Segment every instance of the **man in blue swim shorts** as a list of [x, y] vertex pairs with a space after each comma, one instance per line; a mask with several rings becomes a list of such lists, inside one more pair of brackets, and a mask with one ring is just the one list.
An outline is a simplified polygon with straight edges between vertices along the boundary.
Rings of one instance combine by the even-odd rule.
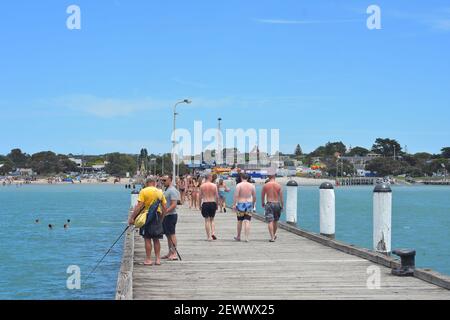
[[234, 196], [233, 209], [235, 210], [237, 217], [237, 235], [234, 239], [237, 241], [241, 241], [241, 235], [242, 227], [244, 226], [245, 241], [248, 242], [249, 241], [250, 227], [250, 223], [256, 202], [256, 193], [255, 186], [248, 182], [248, 175], [242, 173], [242, 182], [237, 184]]

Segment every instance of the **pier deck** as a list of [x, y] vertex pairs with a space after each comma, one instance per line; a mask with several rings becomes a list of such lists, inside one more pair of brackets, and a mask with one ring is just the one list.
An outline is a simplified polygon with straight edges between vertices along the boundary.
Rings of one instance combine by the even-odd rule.
[[[178, 249], [184, 261], [163, 261], [161, 266], [146, 266], [142, 264], [145, 255], [143, 239], [135, 231], [132, 279], [132, 299], [216, 299], [220, 300], [231, 299], [395, 299], [450, 299], [450, 291], [414, 277], [395, 277], [390, 274], [391, 269], [356, 256], [345, 253], [285, 230], [279, 230], [276, 243], [269, 243], [266, 223], [252, 219], [251, 241], [247, 243], [232, 240], [235, 235], [236, 219], [233, 212], [221, 213], [216, 214], [216, 234], [219, 240], [212, 242], [206, 242], [203, 219], [199, 212], [180, 205], [177, 232], [179, 243]], [[369, 266], [377, 266], [381, 272], [380, 289], [368, 289], [367, 284], [369, 275], [367, 271]], [[167, 253], [167, 243], [165, 239], [162, 243], [162, 253]]]

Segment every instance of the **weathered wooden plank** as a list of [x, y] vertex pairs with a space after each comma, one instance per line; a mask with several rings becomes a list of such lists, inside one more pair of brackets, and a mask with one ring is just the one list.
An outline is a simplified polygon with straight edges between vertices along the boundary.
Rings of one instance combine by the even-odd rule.
[[[389, 257], [374, 254], [362, 248], [355, 254], [353, 247], [333, 241], [304, 235], [285, 228], [279, 230], [279, 236], [276, 243], [269, 243], [267, 225], [256, 219], [252, 222], [251, 239], [249, 243], [234, 241], [236, 226], [236, 217], [231, 213], [218, 213], [216, 219], [216, 233], [219, 240], [212, 242], [205, 241], [203, 220], [199, 212], [181, 206], [177, 229], [178, 249], [184, 261], [163, 261], [162, 266], [142, 266], [145, 255], [142, 239], [134, 232], [135, 240], [133, 280], [133, 299], [140, 299], [293, 299], [450, 299], [450, 291], [416, 278], [402, 278], [391, 275], [389, 266], [396, 265], [397, 261]], [[368, 276], [367, 267], [378, 266], [380, 273], [380, 289], [368, 289], [367, 284]], [[161, 248], [166, 251], [165, 240]]]
[[130, 226], [125, 234], [124, 245], [122, 260], [117, 283], [116, 289], [116, 293], [115, 300], [133, 300], [133, 277], [134, 255], [134, 247], [135, 231], [133, 226]]

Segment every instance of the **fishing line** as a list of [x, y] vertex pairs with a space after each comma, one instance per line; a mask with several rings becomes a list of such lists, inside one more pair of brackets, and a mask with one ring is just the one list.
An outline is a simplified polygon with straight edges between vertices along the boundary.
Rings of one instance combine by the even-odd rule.
[[115, 245], [122, 237], [129, 228], [130, 227], [129, 224], [117, 239], [108, 250], [105, 254], [98, 262], [96, 265], [91, 271], [88, 275], [86, 279], [86, 283], [87, 281], [93, 272], [95, 272], [95, 271], [100, 264], [109, 253]]

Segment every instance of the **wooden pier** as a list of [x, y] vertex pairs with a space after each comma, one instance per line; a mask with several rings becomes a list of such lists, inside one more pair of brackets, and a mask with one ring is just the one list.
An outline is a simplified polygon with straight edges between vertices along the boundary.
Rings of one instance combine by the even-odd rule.
[[[233, 240], [236, 231], [236, 217], [229, 209], [227, 213], [216, 213], [216, 229], [217, 241], [209, 242], [205, 240], [204, 221], [199, 212], [180, 206], [177, 229], [178, 249], [184, 261], [162, 261], [162, 266], [143, 266], [145, 253], [143, 240], [135, 230], [130, 229], [125, 240], [123, 260], [117, 286], [116, 299], [136, 299], [140, 300], [179, 299], [195, 300], [202, 299], [232, 300], [243, 299], [295, 300], [310, 299], [450, 299], [450, 278], [430, 271], [416, 269], [415, 277], [399, 277], [391, 275], [391, 267], [398, 266], [398, 260], [364, 249], [359, 249], [322, 236], [304, 231], [284, 223], [275, 243], [270, 243], [266, 225], [259, 216], [253, 218], [250, 242], [237, 242]], [[162, 254], [167, 253], [167, 241], [162, 240]], [[376, 278], [378, 271], [380, 276], [378, 289]]]

